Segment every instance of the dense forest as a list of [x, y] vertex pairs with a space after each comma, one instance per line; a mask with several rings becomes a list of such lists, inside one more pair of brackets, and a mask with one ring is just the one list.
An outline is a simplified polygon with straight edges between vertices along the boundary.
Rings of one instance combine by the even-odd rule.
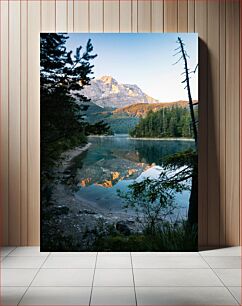
[[157, 112], [149, 111], [145, 118], [141, 118], [139, 122], [134, 129], [129, 132], [132, 137], [153, 137], [157, 138], [172, 137], [177, 137], [177, 138], [181, 137], [192, 138], [193, 134], [191, 127], [191, 121], [189, 109], [187, 108], [176, 106], [169, 108], [165, 108], [161, 109]]

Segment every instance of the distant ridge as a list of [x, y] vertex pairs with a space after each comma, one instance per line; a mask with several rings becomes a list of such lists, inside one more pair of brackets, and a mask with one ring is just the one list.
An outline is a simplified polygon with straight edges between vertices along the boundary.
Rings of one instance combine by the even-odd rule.
[[119, 108], [139, 103], [159, 103], [158, 100], [151, 97], [142, 91], [137, 85], [133, 84], [134, 85], [126, 84], [122, 84], [118, 82], [111, 76], [101, 76], [103, 77], [91, 80], [90, 85], [85, 87], [81, 92], [81, 94], [92, 100], [91, 101], [95, 104], [103, 108]]
[[[171, 107], [176, 106], [182, 107], [184, 108], [189, 106], [187, 101], [180, 100], [178, 101], [170, 102], [154, 103], [150, 104], [146, 103], [139, 103], [132, 105], [119, 108], [113, 111], [113, 114], [123, 114], [127, 115], [131, 117], [144, 117], [149, 111], [153, 111], [155, 112], [163, 108]], [[193, 103], [197, 103], [196, 99], [195, 101], [194, 99]]]

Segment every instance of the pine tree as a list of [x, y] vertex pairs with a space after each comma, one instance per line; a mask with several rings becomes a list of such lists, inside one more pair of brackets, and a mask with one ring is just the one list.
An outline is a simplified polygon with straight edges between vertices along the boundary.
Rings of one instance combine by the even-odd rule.
[[190, 132], [190, 116], [188, 108], [177, 107], [168, 108], [169, 107], [161, 109], [156, 112], [151, 112], [153, 111], [148, 112], [145, 118], [141, 118], [139, 122], [134, 129], [129, 132], [132, 137], [155, 137], [159, 138], [166, 137], [187, 137], [191, 138], [193, 136]]
[[71, 148], [86, 142], [86, 131], [91, 127], [88, 123], [84, 121], [83, 115], [83, 111], [87, 110], [87, 98], [81, 94], [81, 90], [90, 83], [93, 67], [90, 63], [97, 55], [92, 53], [93, 47], [89, 39], [83, 52], [81, 46], [77, 48], [74, 57], [71, 51], [67, 52], [65, 45], [68, 38], [66, 34], [46, 33], [42, 33], [40, 43], [40, 83], [41, 105], [41, 152], [42, 168], [48, 167], [48, 165], [53, 164], [63, 151]]

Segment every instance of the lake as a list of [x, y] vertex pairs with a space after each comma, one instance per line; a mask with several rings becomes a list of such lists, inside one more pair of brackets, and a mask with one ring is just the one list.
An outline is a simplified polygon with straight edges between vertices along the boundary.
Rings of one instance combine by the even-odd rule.
[[[131, 138], [127, 135], [116, 135], [114, 136], [89, 136], [88, 141], [91, 145], [88, 150], [81, 154], [73, 160], [72, 166], [75, 170], [78, 181], [78, 190], [75, 195], [76, 197], [93, 203], [97, 207], [114, 213], [123, 211], [123, 200], [117, 195], [117, 189], [123, 192], [127, 191], [129, 185], [135, 181], [139, 181], [147, 177], [154, 178], [158, 178], [162, 169], [161, 166], [162, 159], [174, 153], [194, 148], [194, 142], [191, 140], [175, 140], [153, 139], [137, 139]], [[184, 217], [187, 215], [187, 211], [190, 191], [185, 191], [176, 195], [176, 202], [179, 208], [177, 215]]]

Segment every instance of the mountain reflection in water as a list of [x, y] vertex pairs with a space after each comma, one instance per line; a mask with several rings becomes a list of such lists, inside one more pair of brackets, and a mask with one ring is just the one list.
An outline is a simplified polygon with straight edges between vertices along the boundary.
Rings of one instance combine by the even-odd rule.
[[[187, 140], [141, 140], [129, 138], [127, 135], [114, 135], [116, 136], [98, 137], [90, 136], [88, 141], [92, 144], [88, 150], [74, 159], [72, 166], [75, 170], [79, 188], [75, 196], [90, 201], [97, 207], [113, 211], [118, 211], [122, 210], [122, 200], [117, 194], [117, 190], [127, 191], [129, 185], [135, 181], [139, 181], [147, 177], [154, 178], [158, 178], [161, 171], [161, 163], [164, 158], [172, 154], [194, 148], [194, 142]], [[189, 190], [176, 195], [176, 201], [181, 209], [183, 215], [186, 214], [189, 198]]]

